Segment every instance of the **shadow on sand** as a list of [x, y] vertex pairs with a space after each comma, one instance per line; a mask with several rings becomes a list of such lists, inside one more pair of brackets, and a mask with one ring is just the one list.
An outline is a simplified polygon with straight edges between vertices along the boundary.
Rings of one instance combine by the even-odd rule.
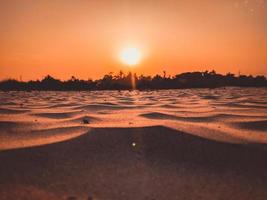
[[230, 144], [213, 141], [197, 137], [161, 126], [154, 127], [132, 128], [102, 128], [92, 129], [89, 133], [70, 140], [43, 146], [4, 151], [0, 152], [0, 191], [1, 199], [68, 199], [71, 195], [77, 199], [133, 199], [213, 199], [243, 199], [267, 199], [267, 151], [255, 145]]

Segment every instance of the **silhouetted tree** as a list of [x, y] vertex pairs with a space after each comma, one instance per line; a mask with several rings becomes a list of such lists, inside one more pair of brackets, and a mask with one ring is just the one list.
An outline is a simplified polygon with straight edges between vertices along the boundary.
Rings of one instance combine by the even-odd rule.
[[126, 74], [122, 71], [115, 75], [112, 72], [103, 76], [103, 78], [94, 81], [89, 79], [87, 80], [81, 80], [73, 76], [68, 81], [63, 81], [56, 79], [49, 75], [48, 75], [41, 80], [32, 81], [25, 82], [12, 79], [4, 80], [0, 82], [0, 90], [8, 91], [9, 90], [23, 90], [27, 91], [34, 90], [105, 90], [126, 90], [133, 89], [133, 84], [138, 89], [142, 90], [149, 89], [167, 89], [190, 88], [210, 88], [231, 86], [248, 87], [267, 87], [267, 79], [263, 76], [258, 76], [254, 77], [251, 75], [248, 76], [244, 75], [240, 75], [237, 77], [231, 73], [224, 75], [218, 74], [214, 71], [194, 72], [188, 72], [177, 75], [173, 77], [167, 77], [165, 71], [163, 71], [163, 76], [158, 75], [158, 74], [153, 77], [141, 75], [139, 76], [130, 72]]

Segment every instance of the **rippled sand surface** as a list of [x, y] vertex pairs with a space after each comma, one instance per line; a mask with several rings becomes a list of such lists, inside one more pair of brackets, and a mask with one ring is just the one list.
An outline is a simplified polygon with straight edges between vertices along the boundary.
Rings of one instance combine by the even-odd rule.
[[267, 88], [221, 88], [219, 89], [202, 89], [147, 91], [120, 91], [66, 92], [0, 92], [0, 195], [3, 199], [76, 199], [133, 199], [267, 199], [266, 187], [267, 183], [267, 154], [266, 150], [267, 136]]
[[[134, 91], [121, 91], [71, 92], [5, 92], [0, 94], [0, 149], [6, 149], [36, 145], [62, 140], [82, 134], [88, 131], [93, 127], [129, 127], [162, 126], [182, 131], [210, 139], [229, 142], [240, 143], [267, 143], [267, 136], [265, 132], [267, 131], [267, 89], [261, 89], [251, 88], [249, 89], [237, 88], [211, 90], [207, 89], [177, 90], [148, 91], [144, 92]], [[85, 125], [84, 120], [88, 121]]]

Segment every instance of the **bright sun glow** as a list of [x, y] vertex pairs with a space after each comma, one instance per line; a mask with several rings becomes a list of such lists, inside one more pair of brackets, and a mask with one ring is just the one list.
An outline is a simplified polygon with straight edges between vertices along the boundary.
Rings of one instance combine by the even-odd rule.
[[141, 59], [141, 53], [138, 49], [134, 48], [129, 48], [125, 49], [121, 52], [120, 57], [123, 63], [130, 66], [133, 66], [139, 63]]

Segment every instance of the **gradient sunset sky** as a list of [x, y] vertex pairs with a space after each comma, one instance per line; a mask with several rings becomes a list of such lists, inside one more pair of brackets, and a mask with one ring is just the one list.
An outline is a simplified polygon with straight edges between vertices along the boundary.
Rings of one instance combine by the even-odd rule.
[[139, 74], [152, 75], [160, 73], [164, 70], [171, 75], [187, 71], [209, 70], [213, 69], [220, 73], [225, 73], [229, 71], [238, 75], [239, 70], [243, 74], [260, 74], [267, 75], [267, 0], [149, 0], [123, 0], [74, 0], [0, 0], [0, 79], [13, 78], [19, 79], [20, 75], [25, 80], [41, 78], [48, 74], [63, 79], [67, 79], [73, 75], [79, 78], [87, 79], [89, 78], [96, 79], [109, 72], [117, 72], [121, 69], [126, 72], [130, 69], [120, 61], [119, 55], [122, 50], [128, 47], [134, 47], [140, 50], [142, 57], [141, 62], [131, 70]]

